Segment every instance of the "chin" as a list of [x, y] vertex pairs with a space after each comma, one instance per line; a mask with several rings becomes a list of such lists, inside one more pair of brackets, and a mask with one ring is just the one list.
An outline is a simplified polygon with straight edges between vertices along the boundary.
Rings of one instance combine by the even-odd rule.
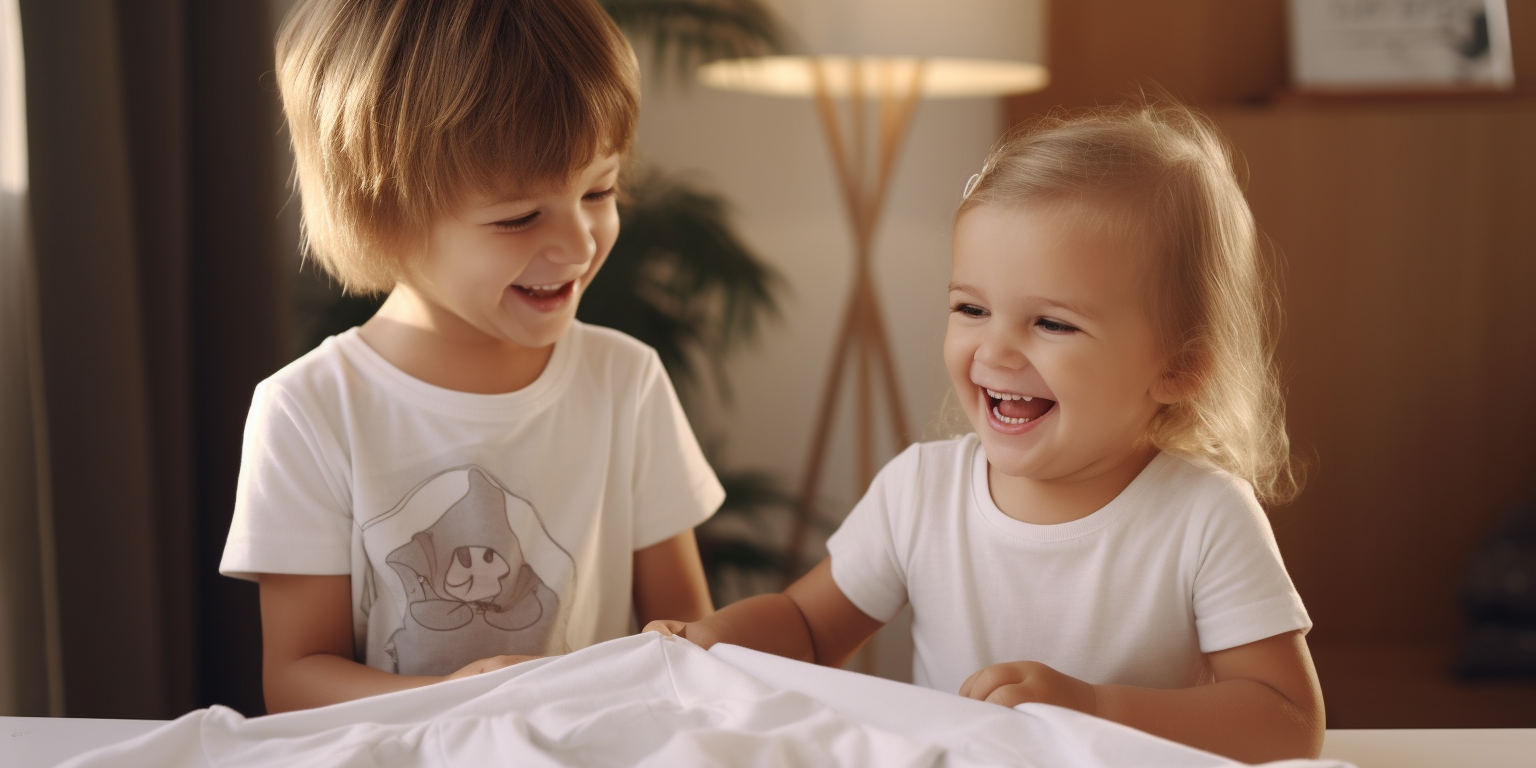
[[1034, 473], [1027, 456], [1021, 455], [1021, 451], [1009, 450], [995, 444], [989, 445], [987, 440], [983, 439], [982, 443], [989, 466], [1002, 474], [1010, 477], [1025, 478], [1032, 477]]
[[513, 343], [530, 348], [544, 348], [556, 343], [571, 327], [574, 317], [568, 316], [558, 319], [553, 319], [540, 323], [535, 328], [524, 324], [516, 324], [503, 330], [503, 337]]
[[519, 346], [531, 349], [543, 349], [554, 345], [563, 335], [564, 329], [557, 333], [547, 333], [531, 334], [525, 333], [509, 335], [508, 340]]
[[1039, 473], [1039, 440], [1020, 440], [1021, 436], [1001, 435], [991, 431], [985, 421], [978, 427], [973, 421], [972, 425], [979, 438], [989, 465], [1005, 475], [1013, 477], [1031, 477]]

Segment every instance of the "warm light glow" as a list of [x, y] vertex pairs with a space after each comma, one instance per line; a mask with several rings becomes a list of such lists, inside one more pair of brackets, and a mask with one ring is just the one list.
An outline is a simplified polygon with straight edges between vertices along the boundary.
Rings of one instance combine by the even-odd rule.
[[[1037, 64], [1021, 61], [948, 57], [926, 57], [921, 94], [929, 98], [982, 97], [1036, 91], [1045, 87], [1049, 80], [1046, 68]], [[815, 91], [815, 78], [811, 58], [799, 56], [773, 56], [717, 61], [701, 66], [697, 77], [705, 85], [719, 89], [778, 96], [811, 96]], [[917, 57], [867, 57], [819, 56], [829, 93], [834, 97], [846, 97], [852, 93], [857, 68], [862, 93], [872, 97], [883, 91], [904, 90], [918, 61]]]
[[21, 31], [17, 6], [12, 2], [2, 2], [0, 6], [0, 189], [13, 194], [24, 194], [28, 185], [28, 174], [26, 148], [24, 87]]

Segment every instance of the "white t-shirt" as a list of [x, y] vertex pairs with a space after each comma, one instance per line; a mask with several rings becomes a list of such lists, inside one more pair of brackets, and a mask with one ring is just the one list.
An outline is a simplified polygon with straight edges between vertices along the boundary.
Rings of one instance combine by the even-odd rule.
[[498, 654], [560, 654], [628, 633], [632, 615], [632, 554], [707, 520], [724, 498], [655, 352], [622, 333], [575, 322], [560, 340], [539, 379], [517, 392], [488, 395], [445, 390], [409, 376], [381, 357], [353, 330], [332, 338], [258, 385], [247, 422], [234, 517], [219, 571], [244, 579], [260, 573], [351, 575], [356, 658], [374, 667], [403, 674], [447, 674], [475, 660]]
[[1034, 525], [1006, 516], [990, 498], [986, 460], [977, 436], [913, 445], [886, 466], [828, 544], [835, 583], [859, 609], [877, 620], [890, 621], [909, 601], [913, 609], [914, 683], [954, 693], [972, 673], [992, 664], [1028, 659], [1094, 684], [1124, 684], [1160, 688], [1189, 687], [1211, 679], [1204, 655], [1294, 630], [1308, 631], [1312, 624], [1286, 572], [1267, 519], [1246, 482], [1166, 453], [1159, 454], [1117, 498], [1087, 517], [1057, 525]]

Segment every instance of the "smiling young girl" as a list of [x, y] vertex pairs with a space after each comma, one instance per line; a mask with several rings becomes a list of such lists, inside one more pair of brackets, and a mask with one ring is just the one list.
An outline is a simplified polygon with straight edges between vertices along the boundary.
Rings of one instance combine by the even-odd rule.
[[888, 464], [828, 544], [830, 556], [784, 592], [741, 601], [697, 622], [665, 621], [648, 626], [707, 646], [726, 641], [825, 664], [839, 665], [906, 604], [912, 604], [915, 683], [1005, 705], [1039, 702], [1069, 707], [1246, 761], [1318, 755], [1324, 710], [1304, 637], [1311, 624], [1287, 574], [1259, 501], [1283, 501], [1295, 493], [1267, 319], [1271, 309], [1255, 229], [1224, 145], [1206, 119], [1174, 105], [1105, 109], [1069, 119], [1049, 119], [999, 145], [971, 184], [956, 216], [944, 361], [974, 435], [913, 446]]
[[609, 254], [620, 227], [614, 201], [622, 157], [632, 143], [640, 101], [634, 53], [594, 0], [302, 0], [285, 20], [277, 43], [278, 82], [293, 143], [309, 253], [341, 284], [354, 292], [389, 292], [381, 310], [360, 328], [332, 337], [258, 386], [248, 418], [235, 512], [220, 572], [260, 581], [266, 703], [270, 712], [311, 707], [488, 671], [536, 656], [563, 653], [630, 633], [633, 619], [707, 614], [711, 607], [692, 531], [724, 499], [655, 352], [623, 334], [575, 322], [576, 305]]

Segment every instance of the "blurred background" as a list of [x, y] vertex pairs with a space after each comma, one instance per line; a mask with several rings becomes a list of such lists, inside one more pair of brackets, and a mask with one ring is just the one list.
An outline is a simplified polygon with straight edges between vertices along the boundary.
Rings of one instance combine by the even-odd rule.
[[[1248, 197], [1282, 277], [1287, 324], [1281, 347], [1293, 440], [1312, 468], [1308, 486], [1296, 503], [1269, 511], [1283, 554], [1316, 625], [1310, 637], [1333, 727], [1536, 727], [1536, 357], [1536, 0], [1507, 1], [1514, 86], [1319, 90], [1296, 83], [1286, 0], [1056, 0], [1020, 35], [1036, 37], [1051, 79], [1045, 89], [1009, 97], [922, 101], [901, 146], [870, 264], [912, 439], [953, 435], [940, 356], [951, 215], [965, 181], [1008, 128], [1048, 111], [1115, 102], [1157, 88], [1210, 113], [1242, 158]], [[287, 151], [271, 73], [271, 36], [291, 0], [11, 0], [19, 10], [25, 75], [26, 183], [6, 185], [0, 410], [0, 714], [167, 718], [212, 702], [260, 713], [259, 629], [254, 586], [215, 574], [231, 510], [243, 420], [254, 384], [368, 308], [345, 300], [300, 261]], [[681, 273], [698, 277], [668, 342], [691, 419], [735, 498], [735, 511], [703, 533], [720, 601], [779, 586], [836, 338], [852, 285], [854, 240], [815, 100], [713, 90], [692, 82], [690, 66], [708, 58], [796, 49], [821, 8], [814, 0], [717, 4], [746, 16], [711, 32], [720, 45], [689, 47], [656, 35], [660, 16], [622, 16], [646, 70], [637, 162], [658, 193], [631, 202], [606, 289], [622, 294], [636, 276]], [[804, 563], [861, 492], [858, 461], [856, 381], [848, 379], [833, 414]], [[725, 232], [692, 258], [647, 240], [665, 217]], [[902, 627], [892, 625], [859, 667], [901, 680], [908, 674]], [[877, 467], [902, 437], [880, 419]]]

